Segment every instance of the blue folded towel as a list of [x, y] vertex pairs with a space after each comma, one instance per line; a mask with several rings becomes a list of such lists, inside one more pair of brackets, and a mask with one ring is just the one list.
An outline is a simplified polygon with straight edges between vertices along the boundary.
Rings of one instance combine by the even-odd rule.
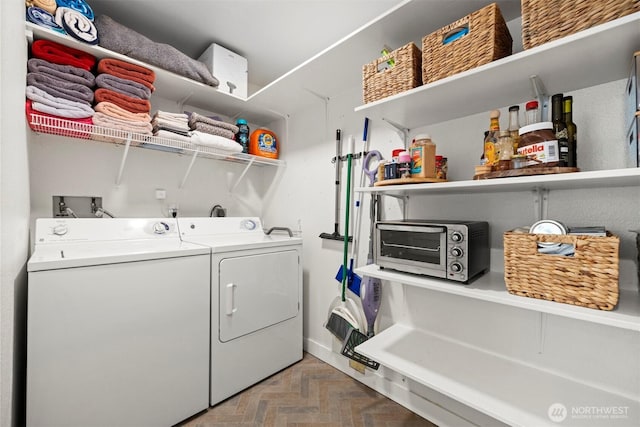
[[47, 11], [38, 7], [32, 6], [27, 8], [27, 20], [39, 26], [65, 34], [67, 33], [63, 28], [56, 23], [53, 15]]
[[58, 7], [63, 7], [72, 9], [82, 14], [92, 21], [94, 20], [94, 13], [92, 9], [85, 0], [56, 0]]

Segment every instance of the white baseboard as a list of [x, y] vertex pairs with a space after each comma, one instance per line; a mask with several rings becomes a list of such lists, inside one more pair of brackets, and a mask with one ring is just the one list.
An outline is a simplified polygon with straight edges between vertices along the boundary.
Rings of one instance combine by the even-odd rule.
[[[452, 400], [456, 410], [463, 416], [451, 411], [455, 408], [446, 408], [440, 403], [433, 402], [411, 391], [406, 379], [402, 377], [397, 381], [385, 377], [381, 372], [386, 372], [390, 376], [398, 376], [391, 371], [386, 371], [382, 365], [378, 371], [367, 369], [364, 375], [349, 366], [349, 359], [327, 347], [305, 337], [304, 342], [304, 350], [316, 357], [364, 384], [415, 413], [441, 427], [476, 427], [480, 425], [501, 425], [497, 420], [487, 419], [485, 415]], [[449, 399], [443, 396], [445, 400]]]

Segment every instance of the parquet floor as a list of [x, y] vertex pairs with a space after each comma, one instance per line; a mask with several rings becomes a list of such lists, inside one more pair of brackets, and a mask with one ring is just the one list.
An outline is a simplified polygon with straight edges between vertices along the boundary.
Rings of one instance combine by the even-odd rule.
[[435, 427], [435, 425], [309, 354], [305, 353], [302, 361], [270, 377], [250, 388], [211, 408], [206, 412], [184, 423], [183, 427], [237, 426], [294, 427], [316, 426], [327, 427]]

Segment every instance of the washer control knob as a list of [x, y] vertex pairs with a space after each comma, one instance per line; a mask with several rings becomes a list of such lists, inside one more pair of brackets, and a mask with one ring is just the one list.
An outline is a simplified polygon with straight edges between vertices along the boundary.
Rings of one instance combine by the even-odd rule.
[[59, 224], [55, 226], [54, 226], [52, 230], [53, 234], [59, 236], [65, 235], [68, 231], [68, 228], [66, 224]]
[[457, 231], [454, 231], [451, 235], [451, 240], [455, 242], [462, 242], [464, 239], [463, 234]]
[[463, 255], [463, 251], [462, 248], [456, 246], [451, 249], [451, 254], [455, 257], [460, 257]]
[[462, 264], [458, 262], [455, 262], [450, 265], [450, 267], [451, 271], [455, 273], [460, 273], [463, 269], [463, 268]]
[[153, 224], [153, 232], [156, 234], [165, 234], [168, 230], [169, 232], [169, 225], [166, 223], [162, 222], [158, 222]]
[[254, 220], [246, 219], [248, 220], [244, 220], [241, 225], [242, 227], [243, 228], [250, 231], [254, 230], [257, 226], [257, 225]]

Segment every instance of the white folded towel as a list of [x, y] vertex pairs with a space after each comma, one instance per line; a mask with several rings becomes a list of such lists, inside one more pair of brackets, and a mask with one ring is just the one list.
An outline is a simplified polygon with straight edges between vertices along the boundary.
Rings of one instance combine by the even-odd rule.
[[221, 151], [225, 152], [234, 153], [238, 153], [242, 152], [242, 146], [235, 141], [230, 139], [219, 136], [197, 131], [193, 131], [191, 134], [191, 140], [194, 144], [214, 148]]
[[31, 85], [25, 88], [26, 97], [32, 101], [32, 108], [37, 111], [54, 115], [66, 118], [83, 118], [92, 117], [95, 112], [91, 106], [84, 102], [79, 102], [53, 96], [43, 90]]

